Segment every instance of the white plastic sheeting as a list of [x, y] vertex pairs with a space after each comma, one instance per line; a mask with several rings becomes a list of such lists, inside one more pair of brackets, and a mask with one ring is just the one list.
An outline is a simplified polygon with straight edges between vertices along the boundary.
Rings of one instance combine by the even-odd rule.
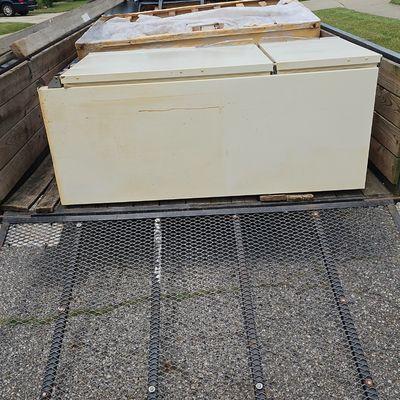
[[199, 27], [210, 26], [217, 24], [223, 25], [223, 29], [235, 29], [247, 27], [275, 24], [308, 23], [316, 22], [320, 21], [318, 17], [296, 0], [280, 0], [277, 5], [261, 7], [227, 7], [178, 15], [164, 18], [150, 15], [140, 15], [136, 22], [132, 22], [127, 18], [115, 17], [108, 20], [103, 23], [97, 23], [82, 36], [77, 43], [92, 43], [112, 40], [127, 40], [139, 37], [166, 34], [175, 34], [187, 32], [191, 32]]

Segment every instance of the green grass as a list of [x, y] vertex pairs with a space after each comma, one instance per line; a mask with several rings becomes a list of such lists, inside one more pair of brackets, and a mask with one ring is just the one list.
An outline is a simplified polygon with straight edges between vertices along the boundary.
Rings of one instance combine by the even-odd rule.
[[12, 33], [23, 29], [28, 27], [32, 25], [31, 23], [10, 22], [1, 22], [0, 25], [0, 35], [2, 35]]
[[400, 0], [391, 0], [392, 5], [393, 4], [400, 5]]
[[52, 7], [46, 8], [39, 8], [29, 13], [29, 15], [36, 15], [46, 13], [57, 13], [69, 11], [81, 6], [87, 3], [87, 1], [85, 0], [78, 0], [74, 1], [70, 1], [54, 2]]
[[400, 50], [400, 20], [371, 15], [342, 8], [335, 8], [331, 9], [321, 10], [315, 12], [321, 19], [324, 22], [365, 39], [392, 50], [399, 52]]

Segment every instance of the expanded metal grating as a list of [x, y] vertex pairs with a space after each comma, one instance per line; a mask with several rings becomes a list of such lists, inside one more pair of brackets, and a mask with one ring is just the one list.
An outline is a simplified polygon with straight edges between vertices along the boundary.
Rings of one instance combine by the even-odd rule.
[[397, 230], [387, 207], [376, 207], [324, 210], [208, 215], [79, 222], [10, 224], [0, 255], [0, 399], [272, 399], [276, 400], [377, 399], [396, 400], [400, 398], [400, 291], [400, 243]]

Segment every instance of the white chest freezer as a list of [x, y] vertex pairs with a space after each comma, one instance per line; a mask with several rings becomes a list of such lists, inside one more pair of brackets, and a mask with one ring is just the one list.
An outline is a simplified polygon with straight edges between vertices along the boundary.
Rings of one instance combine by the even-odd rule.
[[39, 93], [62, 205], [172, 199], [353, 189], [364, 188], [378, 68], [380, 55], [337, 38], [323, 38], [300, 41], [267, 43], [252, 45], [92, 53], [63, 74], [60, 88], [41, 88]]

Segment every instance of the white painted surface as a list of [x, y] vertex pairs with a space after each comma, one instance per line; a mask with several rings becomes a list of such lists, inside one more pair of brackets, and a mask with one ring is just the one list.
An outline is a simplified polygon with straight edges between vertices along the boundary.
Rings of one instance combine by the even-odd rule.
[[265, 42], [260, 44], [260, 47], [276, 64], [278, 71], [329, 67], [341, 67], [359, 65], [375, 65], [380, 62], [381, 55], [337, 37], [324, 37], [322, 38], [283, 42]]
[[112, 52], [103, 52], [91, 53], [61, 76], [61, 82], [66, 85], [108, 82], [112, 82], [154, 79], [177, 78], [263, 72], [269, 72], [273, 70], [273, 64], [255, 44], [248, 45], [188, 48], [173, 48], [142, 50], [135, 50]]
[[376, 67], [321, 72], [184, 80], [116, 85], [99, 85], [82, 87], [54, 89], [41, 88], [39, 92], [62, 204], [80, 204], [241, 195], [321, 191], [328, 190], [355, 189], [364, 187], [376, 84], [378, 71]]

